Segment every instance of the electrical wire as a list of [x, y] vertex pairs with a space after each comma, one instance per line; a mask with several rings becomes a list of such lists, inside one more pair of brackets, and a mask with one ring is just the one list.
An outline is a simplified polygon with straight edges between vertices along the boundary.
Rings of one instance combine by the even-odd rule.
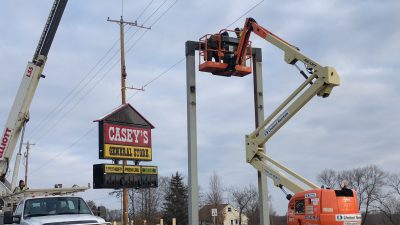
[[[70, 149], [81, 140], [82, 140], [83, 137], [87, 136], [89, 132], [93, 131], [96, 127], [93, 127], [86, 133], [76, 141], [65, 149], [61, 151], [49, 160], [45, 162], [31, 172], [32, 173], [36, 172], [37, 171], [46, 165], [50, 163], [55, 159], [59, 157], [61, 154]], [[83, 97], [79, 100], [77, 104], [68, 111], [62, 116], [60, 118], [51, 128], [51, 129], [41, 136], [40, 135], [39, 139], [35, 141], [38, 142], [60, 122], [61, 122], [63, 118], [77, 106], [94, 88], [91, 88]], [[119, 61], [118, 61], [113, 64], [113, 65], [103, 76], [100, 80], [98, 80], [95, 86], [109, 73], [115, 66]], [[152, 24], [152, 25], [156, 24], [166, 13], [167, 12], [163, 12]], [[177, 0], [176, 1], [165, 11], [169, 11], [172, 7], [172, 6], [176, 4]], [[129, 98], [129, 99], [133, 98], [138, 92], [138, 91], [133, 95]], [[129, 52], [132, 48], [132, 47], [126, 51]], [[153, 13], [151, 16], [155, 15]]]
[[226, 29], [228, 28], [238, 21], [250, 12], [252, 11], [262, 3], [265, 1], [263, 0], [262, 0], [256, 4], [244, 13], [234, 21], [226, 27]]
[[[77, 91], [80, 83], [85, 80], [88, 75], [91, 74], [108, 54], [116, 45], [119, 41], [117, 40], [113, 45], [106, 53], [81, 81], [74, 87], [60, 103], [60, 104], [49, 113], [41, 123], [41, 124], [33, 129], [33, 133], [32, 138], [39, 136], [37, 142], [49, 133], [54, 127], [61, 122], [64, 117], [72, 111], [72, 109], [76, 108], [76, 105], [80, 103], [90, 92], [86, 92], [82, 98], [76, 102], [72, 108], [65, 113], [54, 123], [50, 127], [50, 121], [53, 121], [57, 115], [67, 108], [74, 99], [79, 96], [84, 89], [88, 86], [113, 59], [117, 56], [120, 49], [118, 49], [88, 81]], [[109, 72], [115, 67], [117, 63], [114, 63], [111, 67], [90, 89], [94, 89], [105, 77], [105, 75]], [[147, 21], [152, 18], [155, 14], [166, 2], [166, 0], [145, 20]], [[141, 35], [127, 51], [128, 52], [133, 48], [144, 35], [147, 31]], [[171, 6], [160, 16], [156, 20], [152, 25], [159, 21], [166, 13], [176, 2]], [[138, 33], [139, 29], [138, 29], [127, 39], [126, 44]], [[153, 2], [151, 1], [142, 12], [141, 14], [143, 14], [151, 4]], [[128, 31], [131, 29], [127, 29], [127, 33]], [[69, 98], [69, 101], [65, 101], [68, 99]], [[120, 60], [118, 58], [117, 62]]]
[[148, 82], [143, 85], [143, 89], [144, 88], [148, 86], [152, 83], [157, 80], [161, 77], [166, 74], [172, 69], [186, 59], [184, 58], [183, 58], [179, 60], [173, 64], [167, 69], [152, 79], [148, 81]]
[[53, 157], [43, 163], [42, 164], [31, 171], [30, 174], [33, 174], [38, 171], [46, 165], [50, 163], [56, 158], [57, 158], [63, 154], [65, 152], [70, 149], [78, 143], [84, 138], [88, 135], [95, 130], [96, 126], [90, 128], [85, 134], [80, 137], [74, 142], [68, 146], [68, 147], [63, 150], [59, 152]]
[[[162, 73], [158, 75], [154, 78], [148, 82], [144, 85], [143, 84], [143, 88], [147, 86], [153, 82], [157, 80], [167, 73], [170, 70], [174, 67], [179, 64], [184, 60], [185, 60], [185, 57], [183, 57], [180, 59], [171, 66], [167, 71]], [[262, 3], [265, 1], [263, 0], [262, 0], [253, 6], [230, 24], [226, 27], [226, 29], [228, 28], [238, 21], [246, 15], [257, 7]]]
[[[63, 153], [70, 149], [71, 148], [76, 144], [78, 143], [91, 132], [97, 127], [92, 127], [91, 129], [78, 139], [72, 144], [62, 151], [60, 152], [49, 160], [44, 163], [31, 172], [31, 174], [37, 171], [53, 161]], [[152, 79], [147, 82], [143, 86], [143, 88], [148, 86], [166, 74], [176, 66], [180, 64], [185, 58], [186, 57], [183, 57], [173, 64], [167, 69], [156, 76]], [[234, 22], [227, 26], [227, 28], [229, 27], [242, 18], [247, 14], [253, 10], [263, 2], [265, 1], [263, 0], [262, 0], [248, 10], [239, 17]], [[138, 89], [133, 95], [128, 98], [129, 101], [131, 99], [139, 93]], [[178, 1], [176, 0], [173, 5], [168, 8], [167, 10], [168, 10]], [[159, 17], [152, 25], [159, 21]], [[165, 15], [165, 13], [164, 12], [161, 16]]]
[[144, 13], [150, 6], [153, 2], [155, 0], [151, 0], [150, 2], [139, 15], [136, 19], [135, 21], [138, 21], [140, 18]]
[[[110, 48], [106, 52], [95, 64], [83, 78], [74, 85], [73, 89], [71, 89], [65, 97], [58, 103], [56, 107], [55, 107], [38, 123], [33, 128], [32, 136], [33, 138], [39, 134], [56, 116], [62, 112], [64, 108], [70, 104], [72, 100], [74, 100], [89, 84], [91, 82], [97, 77], [99, 73], [118, 53], [121, 50], [118, 48], [111, 58], [107, 60], [107, 61], [88, 81], [84, 81], [91, 76], [88, 76], [93, 73], [98, 66], [99, 66], [112, 50], [116, 47], [119, 42], [119, 37]], [[141, 12], [136, 20], [138, 20], [151, 5], [154, 0], [151, 0]], [[125, 33], [128, 33], [132, 27], [130, 25]], [[137, 31], [129, 37], [131, 38], [136, 35]], [[123, 27], [127, 26], [125, 23]], [[129, 42], [129, 38], [126, 42]], [[84, 85], [81, 87], [82, 83]]]
[[[84, 89], [88, 84], [90, 82], [97, 76], [97, 72], [88, 82], [84, 82], [89, 76], [100, 64], [113, 49], [116, 45], [118, 43], [118, 39], [106, 52], [89, 71], [82, 79], [75, 84], [73, 89], [71, 89], [65, 97], [61, 100], [59, 104], [55, 107], [46, 115], [44, 119], [39, 122], [33, 129], [34, 133], [33, 137], [38, 133], [34, 131], [42, 130], [46, 125], [45, 124], [52, 120], [56, 115], [60, 113], [65, 106], [69, 104], [71, 100], [75, 98], [76, 95], [80, 93], [82, 89]], [[74, 96], [68, 101], [67, 101], [72, 94]], [[80, 89], [79, 86], [84, 83], [83, 87], [81, 87]], [[76, 91], [79, 88], [77, 93]]]

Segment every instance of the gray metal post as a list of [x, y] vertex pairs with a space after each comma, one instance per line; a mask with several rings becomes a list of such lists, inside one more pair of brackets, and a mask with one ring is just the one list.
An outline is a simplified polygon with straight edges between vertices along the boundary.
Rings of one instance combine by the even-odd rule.
[[198, 207], [199, 203], [198, 196], [198, 187], [197, 154], [197, 138], [196, 115], [196, 91], [195, 68], [195, 51], [198, 44], [197, 42], [187, 41], [186, 44], [186, 70], [187, 92], [187, 112], [188, 154], [188, 174], [189, 178], [188, 182], [189, 186], [189, 203], [188, 201], [189, 223], [191, 225], [198, 225], [199, 223]]
[[[263, 93], [262, 70], [262, 53], [260, 48], [253, 48], [253, 71], [254, 93], [255, 119], [256, 129], [264, 120], [264, 108]], [[268, 193], [267, 186], [267, 176], [257, 171], [258, 177], [259, 202], [260, 218], [260, 225], [270, 225]], [[264, 153], [265, 151], [265, 145], [264, 147]]]

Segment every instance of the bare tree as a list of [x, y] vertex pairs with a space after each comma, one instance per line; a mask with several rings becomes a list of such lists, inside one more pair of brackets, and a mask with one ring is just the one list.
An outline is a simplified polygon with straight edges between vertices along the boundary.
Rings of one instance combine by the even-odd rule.
[[107, 210], [107, 216], [106, 221], [111, 221], [109, 222], [116, 221], [121, 221], [122, 215], [122, 210], [116, 209], [112, 210]]
[[209, 184], [209, 190], [206, 194], [206, 203], [212, 205], [219, 205], [223, 203], [223, 195], [224, 191], [221, 182], [221, 180], [217, 173], [214, 171], [213, 175], [210, 177]]
[[378, 209], [379, 207], [379, 211], [383, 216], [383, 222], [388, 225], [396, 225], [400, 224], [400, 174], [393, 174], [387, 177], [387, 185], [389, 189], [388, 193], [384, 196], [379, 199], [379, 204]]
[[238, 209], [239, 215], [239, 225], [243, 224], [242, 223], [242, 216], [245, 210], [254, 198], [253, 194], [255, 193], [250, 190], [255, 189], [255, 187], [251, 185], [248, 186], [240, 187], [231, 187], [229, 191], [230, 193], [230, 199], [233, 205]]
[[248, 220], [248, 225], [256, 225], [260, 224], [259, 207], [258, 191], [254, 185], [249, 185], [249, 190], [248, 190], [250, 198], [250, 199], [244, 210], [245, 215], [248, 217], [249, 221]]
[[393, 174], [388, 177], [388, 185], [395, 193], [399, 198], [400, 196], [400, 173], [396, 174]]
[[[359, 209], [363, 211], [362, 225], [364, 225], [368, 216], [373, 209], [377, 209], [380, 201], [380, 199], [384, 198], [383, 189], [387, 175], [387, 173], [375, 165], [371, 165], [363, 167], [356, 168], [349, 170], [345, 170], [340, 172], [336, 172], [332, 170], [326, 170], [321, 173], [318, 177], [319, 181], [326, 185], [330, 187], [336, 187], [335, 184], [339, 184], [343, 180], [347, 180], [349, 183], [349, 187], [354, 189], [357, 193], [358, 200], [358, 204]], [[336, 182], [335, 179], [335, 173], [336, 175]]]
[[[129, 217], [135, 224], [142, 223], [143, 220], [146, 220], [148, 225], [156, 224], [160, 216], [162, 201], [164, 197], [168, 181], [168, 177], [159, 177], [159, 183], [157, 188], [135, 189], [128, 189]], [[109, 193], [109, 195], [112, 195], [120, 199], [122, 195], [122, 190], [116, 190]]]
[[[213, 175], [210, 177], [209, 184], [209, 191], [207, 192], [205, 197], [206, 199], [205, 201], [207, 205], [212, 205], [213, 209], [214, 208], [220, 209], [221, 206], [224, 202], [223, 198], [224, 190], [221, 183], [221, 180], [217, 173], [214, 171]], [[218, 224], [222, 224], [225, 218], [225, 214], [223, 213], [218, 212], [218, 216], [216, 218], [216, 223]], [[222, 210], [217, 210], [220, 211]]]
[[353, 177], [353, 181], [358, 181], [352, 183], [356, 189], [358, 197], [364, 201], [362, 203], [360, 199], [360, 208], [363, 207], [364, 211], [362, 225], [364, 225], [367, 217], [370, 212], [376, 205], [375, 205], [383, 195], [382, 190], [385, 184], [386, 176], [387, 178], [387, 173], [375, 165], [370, 165], [368, 166], [354, 169]]
[[338, 175], [336, 171], [329, 169], [327, 169], [323, 171], [317, 176], [318, 181], [322, 183], [325, 187], [330, 188], [337, 188], [337, 186], [339, 183]]
[[205, 198], [206, 194], [204, 192], [203, 188], [199, 185], [198, 188], [198, 192], [199, 204], [199, 208], [202, 208], [206, 203], [206, 196]]
[[141, 220], [146, 220], [148, 225], [149, 224], [156, 224], [157, 222], [158, 217], [159, 209], [161, 205], [162, 195], [160, 194], [158, 189], [154, 188], [147, 188], [145, 189], [140, 189], [138, 192], [137, 198], [136, 199], [138, 216], [139, 216]]

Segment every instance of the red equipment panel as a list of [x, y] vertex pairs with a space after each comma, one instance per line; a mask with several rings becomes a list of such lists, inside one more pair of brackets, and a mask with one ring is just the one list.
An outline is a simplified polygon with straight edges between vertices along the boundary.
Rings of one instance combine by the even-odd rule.
[[288, 206], [287, 224], [290, 225], [308, 224], [323, 225], [361, 225], [361, 216], [358, 209], [357, 197], [355, 191], [348, 189], [337, 190], [329, 189], [320, 189], [318, 190], [312, 190], [296, 193], [291, 199]]

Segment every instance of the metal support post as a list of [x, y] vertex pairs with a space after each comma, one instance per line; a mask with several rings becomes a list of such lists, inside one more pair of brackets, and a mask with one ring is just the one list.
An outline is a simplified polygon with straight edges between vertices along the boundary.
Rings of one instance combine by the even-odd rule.
[[195, 68], [195, 51], [198, 45], [198, 42], [186, 41], [186, 70], [187, 92], [187, 116], [188, 150], [188, 174], [189, 178], [188, 182], [189, 186], [189, 202], [188, 200], [189, 224], [192, 225], [198, 225], [199, 223], [198, 204], [199, 206], [198, 193], [198, 187], [197, 154], [197, 138], [196, 115], [196, 91]]
[[29, 140], [26, 144], [25, 142], [26, 146], [26, 151], [24, 156], [25, 158], [25, 186], [28, 187], [28, 175], [29, 161], [30, 147], [36, 144], [29, 143]]
[[[255, 120], [256, 129], [264, 120], [264, 108], [263, 93], [262, 70], [262, 53], [260, 48], [253, 48], [253, 71], [254, 93]], [[270, 225], [268, 193], [267, 184], [267, 176], [259, 171], [257, 171], [258, 179], [259, 203], [260, 225]], [[265, 154], [265, 146], [258, 146], [263, 148]]]

